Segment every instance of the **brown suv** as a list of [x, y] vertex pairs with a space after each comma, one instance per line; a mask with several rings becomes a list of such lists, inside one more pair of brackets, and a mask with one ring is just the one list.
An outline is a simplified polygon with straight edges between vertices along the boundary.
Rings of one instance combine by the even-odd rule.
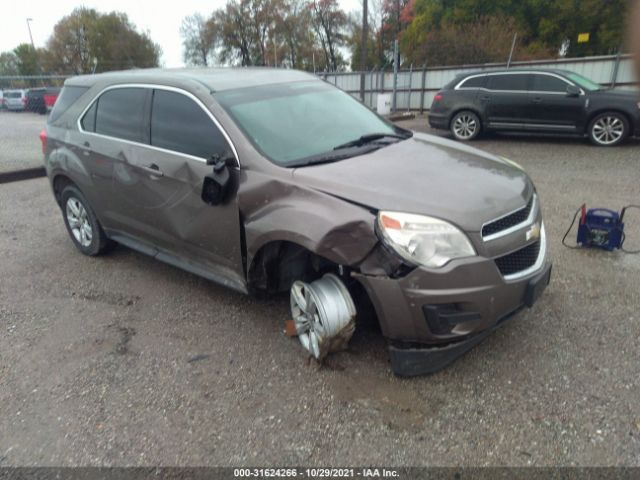
[[308, 74], [295, 71], [260, 69], [206, 69], [198, 70], [143, 70], [77, 77], [67, 80], [41, 137], [48, 176], [72, 241], [84, 255], [101, 254], [116, 242], [242, 292], [290, 292], [293, 321], [302, 344], [317, 358], [345, 346], [356, 326], [356, 313], [365, 301], [373, 304], [384, 336], [388, 339], [393, 371], [401, 376], [435, 372], [471, 348], [524, 306], [531, 306], [549, 283], [550, 269], [539, 201], [530, 178], [514, 163], [438, 137], [406, 131], [378, 116], [349, 95]]

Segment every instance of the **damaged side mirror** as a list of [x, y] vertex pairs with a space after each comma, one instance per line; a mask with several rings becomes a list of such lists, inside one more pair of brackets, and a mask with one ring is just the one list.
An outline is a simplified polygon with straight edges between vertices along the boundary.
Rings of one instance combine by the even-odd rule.
[[207, 161], [207, 165], [213, 165], [213, 172], [204, 178], [201, 197], [206, 204], [214, 206], [222, 204], [226, 201], [231, 185], [230, 178], [231, 178], [229, 169], [228, 162], [235, 160], [230, 154], [224, 152], [221, 154], [212, 155]]

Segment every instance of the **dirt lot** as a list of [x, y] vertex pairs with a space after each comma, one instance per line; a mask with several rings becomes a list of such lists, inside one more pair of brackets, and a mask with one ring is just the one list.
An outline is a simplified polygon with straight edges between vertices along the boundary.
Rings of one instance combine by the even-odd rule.
[[[350, 351], [334, 356], [327, 368], [308, 363], [298, 342], [282, 335], [283, 320], [288, 316], [288, 298], [261, 301], [242, 296], [121, 247], [97, 260], [77, 254], [67, 235], [45, 179], [0, 185], [0, 465], [397, 465], [640, 465], [640, 256], [563, 249], [559, 241], [579, 204], [617, 208], [639, 200], [640, 145], [636, 141], [615, 149], [597, 149], [578, 139], [494, 137], [476, 142], [477, 147], [506, 156], [522, 164], [535, 180], [542, 202], [555, 265], [552, 283], [541, 301], [445, 371], [429, 377], [401, 381], [390, 373], [383, 340], [373, 325], [358, 328]], [[629, 248], [640, 248], [640, 213], [628, 215]], [[0, 136], [0, 158], [4, 161], [19, 154]], [[9, 127], [7, 120], [19, 117], [0, 113], [0, 134]], [[424, 119], [409, 124], [424, 130]]]
[[0, 109], [0, 173], [16, 170], [43, 166], [41, 146], [39, 139], [39, 134], [46, 124], [46, 116], [28, 112], [12, 112]]

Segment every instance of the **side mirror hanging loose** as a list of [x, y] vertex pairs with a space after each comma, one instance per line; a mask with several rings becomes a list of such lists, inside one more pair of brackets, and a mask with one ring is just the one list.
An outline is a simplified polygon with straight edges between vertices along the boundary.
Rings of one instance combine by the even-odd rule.
[[226, 199], [230, 183], [230, 174], [225, 160], [223, 156], [213, 155], [208, 163], [213, 165], [213, 170], [212, 174], [206, 175], [204, 179], [201, 197], [204, 202], [213, 206], [222, 204]]

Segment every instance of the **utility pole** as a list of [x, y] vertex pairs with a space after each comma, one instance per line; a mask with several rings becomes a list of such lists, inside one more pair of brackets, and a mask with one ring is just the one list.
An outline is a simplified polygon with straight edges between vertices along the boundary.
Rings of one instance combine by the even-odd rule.
[[[38, 73], [38, 74], [42, 75], [42, 70], [40, 66], [39, 61], [36, 50], [30, 26], [30, 22], [34, 20], [30, 17], [26, 19], [31, 45], [32, 47]], [[41, 78], [41, 82], [44, 87], [44, 80], [45, 79]]]
[[278, 65], [277, 52], [277, 47], [276, 38], [274, 34], [273, 44], [274, 50], [274, 66], [276, 69]]
[[26, 21], [28, 29], [30, 39], [33, 50], [35, 51], [35, 47], [34, 43], [30, 26], [30, 22], [34, 20], [31, 18], [27, 18]]
[[365, 73], [367, 61], [368, 27], [368, 0], [363, 0], [363, 11], [362, 28], [361, 51], [361, 57], [360, 68], [361, 72], [360, 79], [360, 97], [363, 104], [365, 100]]
[[517, 40], [517, 31], [514, 35], [512, 44], [511, 48], [510, 53], [507, 64], [507, 68], [510, 68], [512, 61], [513, 56]]

